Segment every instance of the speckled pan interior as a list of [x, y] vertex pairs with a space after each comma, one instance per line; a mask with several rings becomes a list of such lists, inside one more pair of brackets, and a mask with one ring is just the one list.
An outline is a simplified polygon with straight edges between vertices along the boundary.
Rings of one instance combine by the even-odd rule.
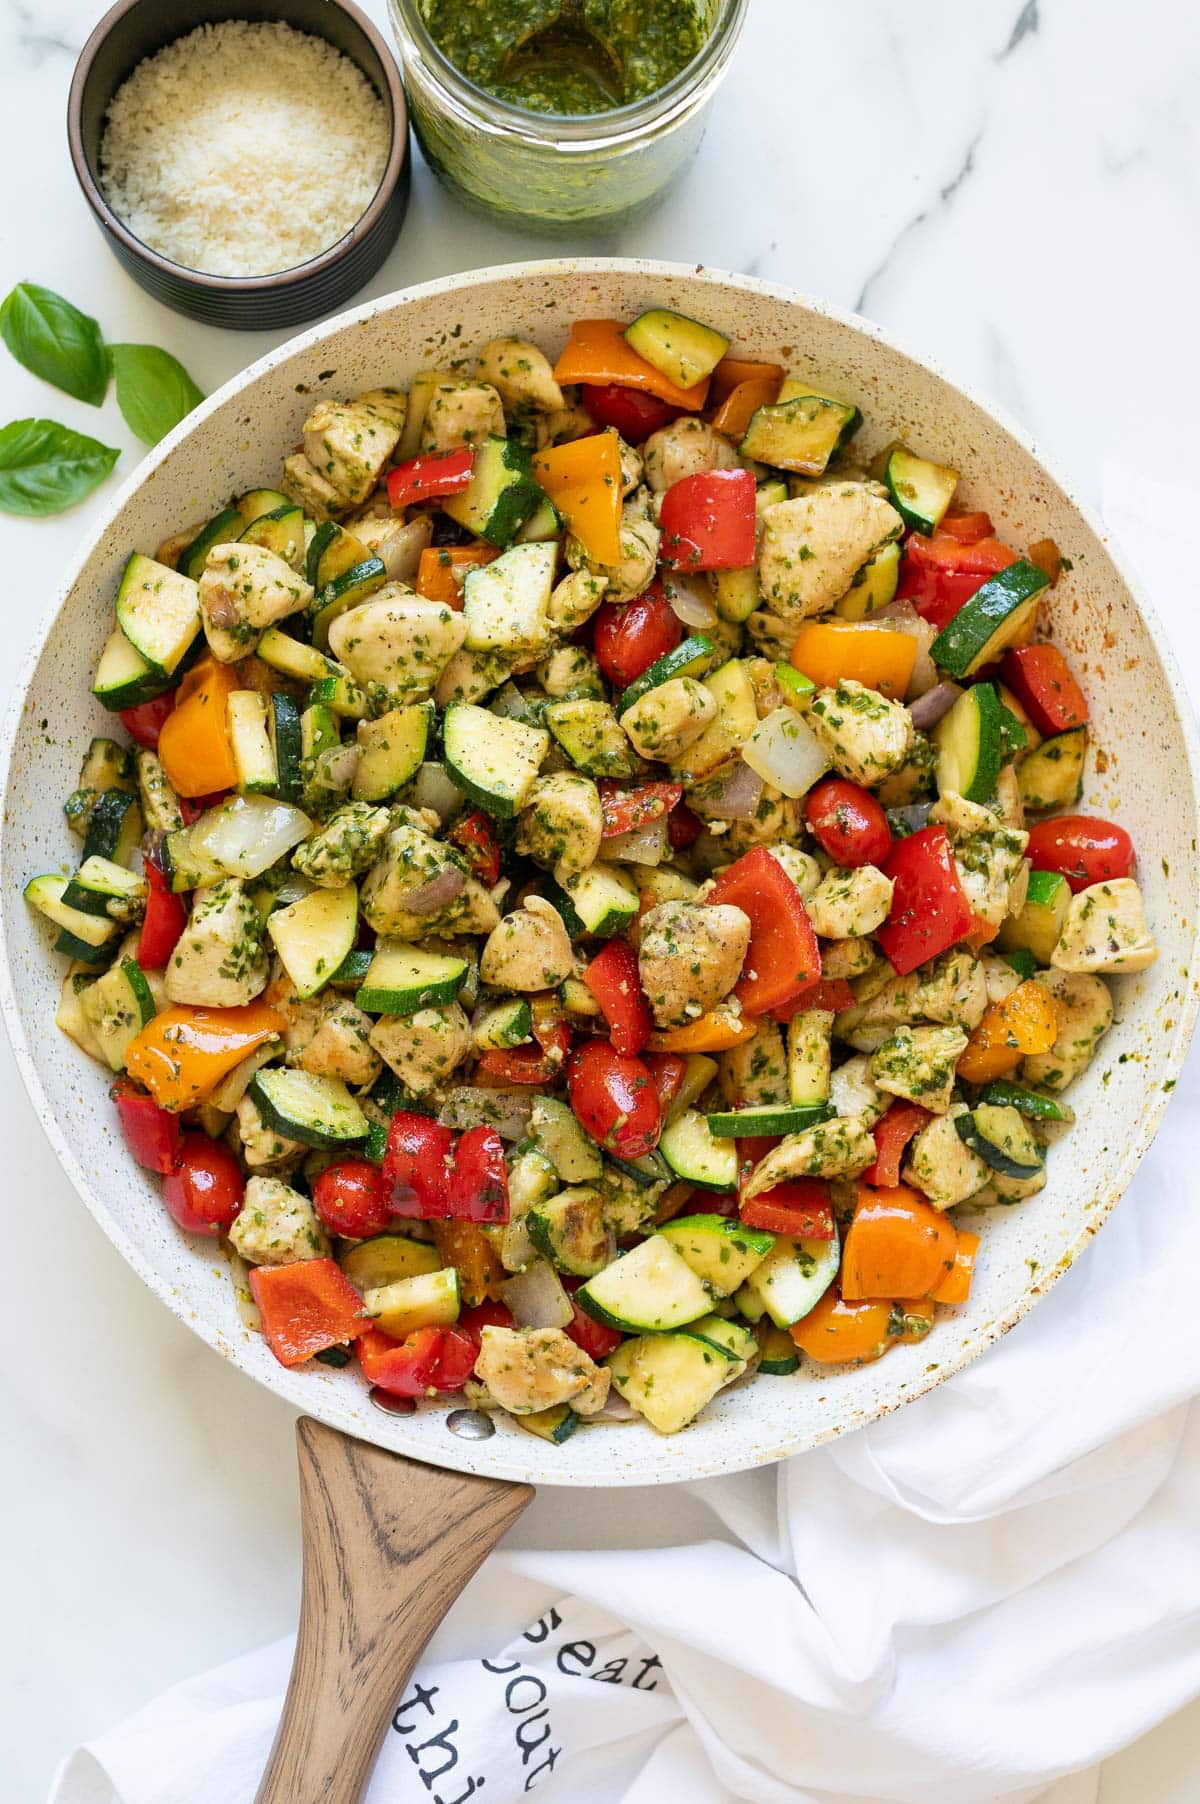
[[[1178, 674], [1153, 615], [1115, 559], [1103, 533], [1048, 471], [1031, 443], [935, 370], [905, 354], [875, 328], [768, 284], [701, 270], [641, 262], [560, 260], [484, 271], [385, 297], [297, 337], [218, 392], [141, 466], [66, 579], [19, 681], [4, 740], [0, 987], [9, 1034], [27, 1088], [65, 1171], [111, 1240], [172, 1311], [240, 1369], [329, 1425], [431, 1463], [543, 1483], [614, 1485], [697, 1479], [782, 1458], [859, 1427], [946, 1379], [1020, 1320], [1086, 1246], [1126, 1187], [1158, 1124], [1193, 1025], [1198, 858], [1196, 737]], [[434, 1405], [402, 1419], [377, 1411], [359, 1377], [315, 1365], [289, 1374], [240, 1323], [221, 1256], [177, 1233], [149, 1179], [125, 1155], [106, 1096], [107, 1080], [52, 1025], [63, 970], [19, 891], [30, 874], [73, 864], [77, 851], [60, 814], [88, 740], [109, 721], [89, 694], [90, 671], [109, 628], [118, 574], [132, 549], [151, 550], [172, 529], [212, 514], [234, 492], [274, 480], [314, 400], [407, 381], [420, 367], [451, 364], [496, 333], [526, 335], [554, 354], [577, 316], [631, 317], [653, 304], [701, 317], [730, 336], [739, 354], [777, 359], [863, 409], [867, 451], [894, 437], [963, 471], [962, 500], [990, 511], [1002, 535], [1020, 546], [1051, 535], [1074, 564], [1049, 601], [1052, 631], [1085, 683], [1096, 725], [1083, 806], [1117, 814], [1135, 836], [1148, 908], [1162, 954], [1148, 973], [1117, 983], [1117, 1022], [1072, 1100], [1080, 1120], [1051, 1158], [1048, 1189], [1027, 1203], [973, 1218], [984, 1239], [971, 1303], [940, 1315], [929, 1337], [862, 1369], [817, 1369], [733, 1387], [681, 1435], [664, 1439], [640, 1423], [583, 1429], [557, 1449], [505, 1423], [483, 1443], [454, 1437]]]

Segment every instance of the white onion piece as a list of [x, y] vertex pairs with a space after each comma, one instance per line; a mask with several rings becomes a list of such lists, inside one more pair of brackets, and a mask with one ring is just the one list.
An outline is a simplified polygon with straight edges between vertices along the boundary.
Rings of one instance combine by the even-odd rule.
[[521, 1140], [527, 1132], [532, 1108], [533, 1095], [524, 1091], [461, 1086], [448, 1092], [438, 1116], [441, 1125], [463, 1132], [477, 1126], [492, 1127], [504, 1139], [514, 1142]]
[[377, 553], [384, 565], [389, 579], [409, 583], [416, 577], [422, 551], [428, 547], [432, 539], [432, 521], [429, 515], [420, 515], [405, 523], [398, 524], [396, 532], [379, 547]]
[[465, 798], [463, 793], [453, 782], [444, 765], [438, 762], [425, 762], [419, 767], [410, 792], [411, 805], [418, 809], [427, 808], [437, 815], [444, 826], [461, 811]]
[[759, 722], [742, 752], [745, 763], [767, 783], [787, 797], [795, 799], [806, 794], [831, 766], [828, 755], [802, 717], [793, 708], [781, 707]]
[[530, 1236], [526, 1218], [522, 1217], [505, 1224], [500, 1240], [500, 1258], [507, 1272], [519, 1273], [537, 1259], [538, 1253]]
[[466, 880], [465, 873], [455, 866], [447, 866], [429, 881], [410, 891], [401, 892], [398, 904], [406, 911], [419, 916], [434, 915], [454, 902], [464, 888]]
[[565, 1327], [574, 1318], [571, 1303], [554, 1268], [545, 1258], [539, 1258], [520, 1273], [502, 1283], [500, 1289], [503, 1300], [511, 1312], [518, 1328], [544, 1329]]
[[602, 842], [605, 861], [651, 866], [655, 866], [667, 860], [670, 854], [667, 817], [665, 815], [643, 827], [607, 838]]
[[918, 832], [928, 825], [930, 811], [933, 804], [928, 801], [904, 806], [890, 810], [888, 812], [905, 825], [910, 833]]
[[927, 690], [909, 705], [909, 710], [914, 726], [920, 731], [927, 732], [940, 721], [963, 692], [960, 686], [952, 682], [942, 681]]
[[604, 1422], [624, 1422], [637, 1420], [637, 1412], [619, 1392], [611, 1388], [609, 1394], [597, 1416], [593, 1420]]
[[204, 814], [189, 830], [189, 846], [218, 866], [225, 875], [253, 880], [311, 834], [314, 824], [304, 812], [286, 803], [264, 796], [238, 796], [232, 797]]
[[684, 625], [692, 629], [700, 629], [714, 625], [718, 617], [716, 608], [705, 586], [694, 577], [690, 578], [673, 573], [664, 583], [664, 591], [673, 612]]
[[739, 761], [730, 771], [709, 781], [706, 785], [689, 796], [689, 804], [701, 818], [722, 821], [743, 821], [753, 819], [761, 800], [764, 783], [763, 776], [746, 762]]

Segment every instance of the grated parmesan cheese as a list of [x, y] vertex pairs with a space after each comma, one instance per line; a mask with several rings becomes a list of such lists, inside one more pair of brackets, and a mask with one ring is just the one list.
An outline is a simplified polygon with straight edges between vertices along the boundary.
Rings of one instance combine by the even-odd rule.
[[374, 196], [387, 162], [391, 134], [384, 104], [356, 65], [327, 42], [281, 23], [230, 21], [201, 26], [138, 64], [109, 105], [100, 151], [100, 184], [109, 205], [141, 242], [182, 266], [221, 276], [263, 275], [294, 267], [331, 247], [357, 223]]

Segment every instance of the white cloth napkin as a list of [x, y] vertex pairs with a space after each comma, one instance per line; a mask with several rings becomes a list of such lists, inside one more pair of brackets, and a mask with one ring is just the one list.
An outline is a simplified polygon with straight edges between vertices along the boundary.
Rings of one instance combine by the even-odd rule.
[[[1200, 1048], [1189, 1062], [1163, 1129], [1132, 1188], [1088, 1254], [1019, 1328], [965, 1372], [893, 1417], [779, 1468], [689, 1487], [716, 1515], [712, 1540], [638, 1550], [637, 1502], [610, 1492], [611, 1518], [634, 1548], [497, 1554], [457, 1604], [395, 1714], [368, 1796], [373, 1804], [514, 1804], [528, 1794], [586, 1804], [958, 1804], [1094, 1804], [1095, 1764], [1200, 1693], [1200, 1410], [1200, 1337], [1195, 1330], [1200, 1221], [1190, 1188], [1200, 1114]], [[64, 1763], [50, 1804], [251, 1804], [286, 1685], [291, 1646], [282, 1642], [178, 1687]], [[1105, 516], [1142, 568], [1198, 691], [1200, 642], [1182, 523], [1196, 516], [1197, 490], [1113, 465], [1106, 471]]]

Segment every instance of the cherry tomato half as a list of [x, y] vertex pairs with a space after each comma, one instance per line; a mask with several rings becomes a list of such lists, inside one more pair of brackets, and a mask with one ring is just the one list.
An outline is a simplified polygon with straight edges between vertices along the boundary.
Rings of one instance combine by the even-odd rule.
[[673, 649], [682, 639], [682, 625], [665, 598], [657, 579], [643, 595], [624, 605], [602, 603], [595, 616], [593, 647], [604, 677], [620, 688], [628, 687], [659, 658]]
[[583, 387], [582, 398], [584, 408], [598, 427], [615, 429], [627, 443], [637, 445], [679, 417], [679, 409], [651, 394], [613, 384]]
[[619, 1158], [632, 1160], [643, 1156], [655, 1148], [662, 1126], [659, 1097], [650, 1070], [640, 1058], [619, 1056], [608, 1043], [594, 1040], [576, 1050], [568, 1066], [568, 1095], [575, 1114], [591, 1137]]
[[845, 779], [834, 777], [819, 782], [809, 794], [806, 803], [806, 818], [809, 829], [822, 847], [841, 867], [852, 867], [882, 863], [891, 849], [892, 837], [884, 809], [869, 791]]
[[227, 1146], [200, 1132], [184, 1135], [177, 1169], [163, 1178], [163, 1197], [168, 1210], [179, 1226], [189, 1232], [215, 1237], [231, 1225], [241, 1209], [246, 1180], [237, 1161]]
[[346, 1159], [334, 1163], [321, 1173], [313, 1187], [313, 1203], [319, 1218], [331, 1232], [350, 1238], [363, 1239], [383, 1232], [390, 1223], [392, 1212], [389, 1197], [389, 1187], [385, 1184], [381, 1170], [366, 1160]]
[[1130, 836], [1121, 826], [1098, 818], [1078, 815], [1065, 815], [1035, 824], [1030, 833], [1027, 850], [1033, 869], [1056, 872], [1064, 876], [1074, 893], [1096, 883], [1130, 876], [1135, 863], [1135, 852]]

